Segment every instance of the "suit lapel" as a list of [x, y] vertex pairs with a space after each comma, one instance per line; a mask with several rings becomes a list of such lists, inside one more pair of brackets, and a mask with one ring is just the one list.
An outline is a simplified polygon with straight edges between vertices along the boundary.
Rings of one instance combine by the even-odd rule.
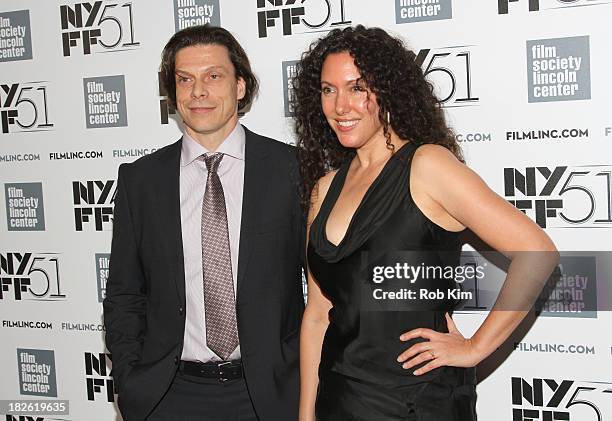
[[159, 222], [162, 235], [161, 241], [166, 247], [167, 256], [172, 266], [177, 293], [180, 303], [185, 303], [185, 279], [182, 236], [181, 225], [180, 202], [180, 160], [182, 139], [169, 146], [167, 152], [160, 157], [159, 171], [154, 176], [156, 180], [155, 186], [157, 203], [156, 207], [160, 217]]
[[263, 143], [260, 138], [245, 127], [246, 142], [245, 145], [245, 165], [240, 236], [237, 282], [237, 293], [239, 293], [245, 281], [245, 277], [254, 243], [255, 237], [254, 233], [257, 227], [257, 222], [262, 220], [260, 216], [265, 208], [265, 200], [268, 184], [266, 176], [267, 154]]
[[[157, 205], [163, 237], [161, 241], [166, 245], [167, 254], [173, 270], [179, 302], [185, 303], [185, 279], [180, 207], [180, 167], [181, 139], [169, 147], [168, 151], [160, 157], [159, 171], [155, 174], [157, 195]], [[238, 264], [237, 283], [237, 294], [245, 282], [245, 277], [254, 243], [257, 226], [257, 221], [263, 220], [260, 216], [265, 208], [265, 203], [261, 199], [266, 197], [268, 183], [266, 178], [267, 152], [260, 138], [245, 127], [245, 166]]]

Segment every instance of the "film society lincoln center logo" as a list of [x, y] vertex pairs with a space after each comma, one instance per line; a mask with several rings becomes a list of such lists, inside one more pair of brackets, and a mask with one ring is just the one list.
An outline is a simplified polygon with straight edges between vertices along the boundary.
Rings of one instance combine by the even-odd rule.
[[98, 302], [102, 303], [106, 296], [106, 285], [109, 273], [110, 253], [95, 253], [95, 260], [96, 274], [97, 284], [98, 298]]
[[448, 19], [452, 19], [452, 0], [395, 0], [396, 23], [398, 24]]
[[587, 100], [591, 98], [589, 36], [584, 36], [534, 40], [527, 41], [528, 103], [580, 100]]
[[127, 120], [127, 110], [125, 94], [125, 79], [124, 75], [116, 75], [112, 76], [104, 76], [100, 77], [84, 78], [83, 82], [85, 106], [86, 125], [87, 129], [94, 128], [125, 127], [128, 125]]
[[7, 220], [7, 227], [8, 231], [45, 231], [45, 222], [42, 183], [37, 182], [35, 183], [9, 183], [5, 184], [5, 197]]
[[516, 11], [520, 12], [522, 11], [537, 12], [541, 10], [549, 10], [554, 11], [557, 9], [564, 8], [569, 9], [577, 7], [606, 5], [610, 0], [498, 0], [498, 13], [504, 15]]
[[28, 10], [15, 11], [0, 13], [0, 62], [5, 62], [32, 59], [32, 54], [31, 31], [29, 14]]
[[17, 356], [20, 394], [23, 395], [57, 397], [56, 372], [54, 354], [54, 350], [22, 349], [17, 348]]
[[284, 109], [285, 117], [294, 117], [294, 112], [293, 108], [291, 105], [293, 98], [294, 93], [293, 88], [292, 81], [296, 74], [298, 60], [292, 60], [290, 61], [283, 61], [282, 64], [283, 91], [284, 105]]
[[[602, 308], [604, 302], [600, 300], [598, 309], [598, 270], [600, 279], [605, 277], [602, 272], [602, 263], [609, 260], [609, 252], [605, 252], [593, 254], [581, 251], [580, 256], [570, 252], [561, 252], [559, 263], [546, 282], [535, 301], [534, 307], [538, 317], [577, 318], [594, 319], [598, 317], [598, 310]], [[501, 268], [488, 262], [500, 262], [500, 256], [495, 252], [476, 252], [466, 251], [461, 253], [461, 265], [466, 268], [473, 267], [472, 273], [478, 272], [477, 268], [483, 268], [484, 276], [466, 276], [462, 286], [463, 290], [472, 294], [460, 303], [456, 311], [487, 311], [494, 307], [507, 274], [507, 268]]]
[[191, 26], [209, 24], [216, 26], [220, 26], [220, 21], [219, 0], [173, 0], [175, 16], [175, 32]]

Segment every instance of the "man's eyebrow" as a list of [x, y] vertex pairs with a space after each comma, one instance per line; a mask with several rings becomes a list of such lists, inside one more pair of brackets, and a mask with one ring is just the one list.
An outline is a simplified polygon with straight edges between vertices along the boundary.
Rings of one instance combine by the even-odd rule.
[[[219, 65], [213, 65], [204, 69], [206, 70], [204, 71], [220, 70], [227, 71], [227, 69], [225, 66]], [[178, 68], [175, 69], [175, 74], [180, 73], [178, 72], [190, 75], [192, 75], [192, 73], [186, 70]]]

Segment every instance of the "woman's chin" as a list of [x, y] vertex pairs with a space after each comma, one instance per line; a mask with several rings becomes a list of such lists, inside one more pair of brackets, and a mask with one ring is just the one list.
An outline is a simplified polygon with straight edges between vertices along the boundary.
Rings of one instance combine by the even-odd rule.
[[351, 136], [344, 133], [336, 133], [339, 142], [343, 147], [348, 148], [359, 148], [364, 142], [360, 141], [362, 140], [354, 137], [356, 136]]

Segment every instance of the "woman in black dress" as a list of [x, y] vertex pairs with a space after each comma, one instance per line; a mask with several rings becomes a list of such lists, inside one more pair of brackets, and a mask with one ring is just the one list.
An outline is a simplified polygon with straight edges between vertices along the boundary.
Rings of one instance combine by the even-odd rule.
[[[360, 421], [476, 421], [474, 366], [496, 349], [524, 318], [528, 307], [505, 306], [504, 311], [492, 311], [472, 338], [463, 337], [451, 319], [453, 300], [413, 300], [399, 309], [376, 309], [367, 299], [371, 286], [363, 279], [364, 258], [381, 261], [399, 250], [414, 250], [427, 265], [457, 265], [461, 246], [457, 235], [467, 227], [486, 242], [512, 259], [505, 286], [524, 286], [527, 261], [519, 262], [517, 251], [547, 251], [556, 256], [555, 247], [547, 235], [527, 217], [489, 189], [479, 177], [463, 164], [460, 149], [439, 105], [412, 52], [382, 29], [359, 26], [333, 31], [312, 44], [299, 63], [297, 74], [293, 81], [295, 118], [303, 183], [304, 206], [309, 212], [308, 261], [308, 301], [301, 328], [301, 384], [300, 421]], [[523, 302], [532, 300], [557, 261], [552, 257], [537, 271], [529, 270], [531, 285], [521, 289]], [[428, 282], [420, 286], [437, 289], [443, 284]]]

